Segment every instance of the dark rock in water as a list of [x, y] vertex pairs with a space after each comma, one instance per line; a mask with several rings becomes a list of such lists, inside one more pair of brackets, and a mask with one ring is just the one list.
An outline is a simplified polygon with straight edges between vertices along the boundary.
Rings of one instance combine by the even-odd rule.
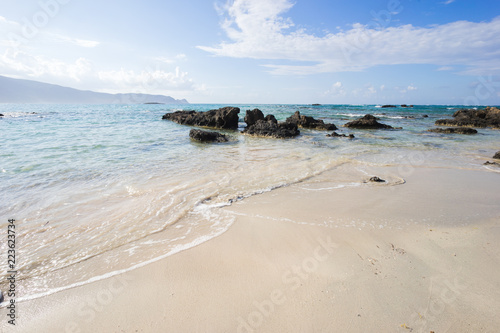
[[453, 114], [454, 119], [441, 119], [436, 121], [435, 124], [439, 126], [462, 126], [473, 127], [486, 128], [484, 127], [500, 128], [500, 109], [493, 107], [487, 107], [484, 109], [477, 110], [473, 109], [465, 109], [457, 111]]
[[424, 118], [428, 118], [430, 116], [426, 115], [421, 116]]
[[255, 124], [258, 120], [264, 120], [264, 115], [261, 110], [257, 109], [253, 109], [255, 110], [247, 110], [246, 113], [244, 120], [247, 125], [247, 126], [251, 126]]
[[247, 125], [247, 127], [254, 125], [258, 120], [270, 121], [276, 123], [278, 122], [274, 116], [275, 115], [270, 114], [264, 117], [264, 115], [261, 110], [257, 109], [253, 109], [255, 110], [248, 110], [246, 111], [246, 115], [244, 119]]
[[483, 164], [485, 165], [491, 165], [500, 166], [500, 164], [496, 162], [492, 162], [488, 161]]
[[500, 159], [500, 151], [496, 152], [496, 154], [492, 157], [495, 159]]
[[376, 117], [372, 115], [368, 114], [363, 117], [357, 120], [349, 122], [344, 125], [344, 127], [362, 129], [393, 129], [393, 127], [388, 125], [384, 124], [378, 122]]
[[299, 111], [296, 111], [294, 115], [286, 119], [286, 122], [289, 123], [295, 124], [299, 127], [308, 129], [325, 130], [335, 130], [338, 128], [333, 124], [328, 124], [323, 122], [325, 121], [315, 119], [312, 117], [301, 115]]
[[245, 128], [241, 133], [255, 136], [259, 136], [277, 138], [289, 138], [294, 137], [300, 134], [296, 124], [283, 122], [278, 123], [271, 120], [259, 120], [254, 124]]
[[197, 129], [192, 129], [189, 134], [190, 138], [197, 141], [204, 142], [227, 142], [228, 140], [226, 136], [220, 133], [216, 132], [212, 132], [204, 131]]
[[386, 181], [376, 176], [372, 177], [368, 180], [371, 182], [377, 182], [379, 183], [386, 182]]
[[472, 128], [459, 127], [455, 128], [439, 128], [429, 129], [428, 131], [430, 132], [448, 134], [463, 134], [467, 135], [478, 134], [477, 130], [476, 130]]
[[267, 121], [269, 121], [274, 123], [278, 123], [278, 122], [274, 115], [270, 114], [268, 116], [267, 114], [264, 120]]
[[325, 136], [330, 137], [343, 137], [351, 139], [353, 139], [356, 137], [352, 134], [347, 135], [345, 134], [339, 134], [335, 132], [331, 133], [333, 134], [329, 134]]
[[398, 106], [394, 105], [382, 105], [381, 108], [395, 108]]
[[205, 112], [187, 111], [177, 111], [172, 113], [168, 113], [163, 116], [162, 119], [170, 120], [180, 124], [186, 125], [208, 127], [224, 129], [237, 129], [239, 117], [238, 116], [240, 109], [236, 107], [226, 107]]
[[0, 117], [4, 117], [4, 115], [2, 114], [0, 114]]
[[0, 302], [1, 304], [4, 300], [4, 296], [2, 291], [0, 291]]
[[312, 104], [312, 106], [321, 106], [321, 104], [320, 104], [314, 103], [316, 104]]

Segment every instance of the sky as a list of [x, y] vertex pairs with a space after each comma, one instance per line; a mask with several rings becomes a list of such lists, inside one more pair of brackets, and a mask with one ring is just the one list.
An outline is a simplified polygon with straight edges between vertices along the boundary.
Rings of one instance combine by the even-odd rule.
[[500, 105], [500, 0], [183, 0], [119, 0], [98, 1], [92, 0], [0, 0], [0, 75], [51, 83], [79, 89], [113, 93], [139, 93], [167, 95], [193, 103], [262, 104], [423, 104]]

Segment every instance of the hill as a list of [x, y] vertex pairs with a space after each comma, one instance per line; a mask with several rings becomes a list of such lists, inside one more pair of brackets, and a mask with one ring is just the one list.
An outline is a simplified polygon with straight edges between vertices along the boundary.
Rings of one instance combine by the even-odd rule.
[[173, 98], [169, 96], [160, 95], [138, 94], [129, 93], [125, 94], [112, 94], [89, 91], [85, 91], [36, 81], [20, 79], [16, 79], [0, 76], [0, 103], [73, 103], [77, 104], [81, 103], [88, 104], [141, 104], [148, 103], [171, 104], [189, 104], [185, 99], [179, 100]]

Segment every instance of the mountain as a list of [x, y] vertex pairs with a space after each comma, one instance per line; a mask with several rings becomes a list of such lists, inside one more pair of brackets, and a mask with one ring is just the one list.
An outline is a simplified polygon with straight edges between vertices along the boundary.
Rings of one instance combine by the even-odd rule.
[[8, 78], [0, 75], [0, 103], [73, 103], [77, 104], [81, 103], [88, 104], [142, 104], [147, 103], [170, 104], [189, 104], [185, 99], [179, 100], [173, 98], [169, 96], [141, 94], [111, 94], [79, 90], [71, 88], [29, 80]]

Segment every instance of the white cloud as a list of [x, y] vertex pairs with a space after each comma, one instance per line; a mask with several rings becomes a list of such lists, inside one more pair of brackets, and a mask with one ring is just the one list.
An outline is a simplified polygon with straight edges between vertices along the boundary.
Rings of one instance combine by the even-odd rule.
[[68, 77], [78, 82], [80, 81], [81, 77], [89, 73], [92, 67], [89, 61], [84, 58], [78, 58], [72, 63], [68, 63], [57, 59], [47, 58], [40, 56], [34, 56], [25, 52], [8, 49], [4, 54], [0, 55], [0, 72], [7, 74], [23, 74], [30, 77], [35, 78], [55, 77], [64, 78]]
[[330, 89], [328, 89], [325, 93], [325, 95], [344, 96], [347, 94], [342, 83], [339, 81], [338, 81], [332, 85]]
[[454, 0], [448, 0], [444, 2], [442, 2], [442, 4], [447, 5], [452, 3], [456, 1]]
[[418, 90], [418, 88], [413, 86], [414, 85], [411, 85], [407, 87], [407, 91], [413, 91]]
[[188, 72], [182, 72], [178, 66], [174, 72], [168, 72], [158, 69], [153, 70], [149, 69], [142, 70], [141, 72], [136, 72], [132, 70], [128, 70], [122, 69], [118, 71], [102, 71], [97, 74], [100, 80], [106, 83], [111, 83], [117, 91], [140, 91], [146, 93], [158, 93], [165, 92], [165, 90], [191, 90], [195, 86], [192, 80], [188, 76]]
[[450, 66], [443, 66], [439, 68], [438, 67], [437, 71], [450, 71], [454, 69], [454, 67]]
[[372, 25], [353, 24], [350, 30], [327, 34], [323, 36], [316, 36], [299, 29], [293, 29], [293, 22], [283, 14], [294, 5], [290, 0], [269, 1], [265, 0], [236, 0], [225, 7], [226, 18], [221, 25], [230, 40], [215, 46], [197, 46], [201, 49], [218, 56], [261, 59], [276, 59], [309, 62], [303, 65], [265, 65], [276, 74], [306, 74], [348, 71], [358, 71], [377, 65], [410, 64], [434, 64], [442, 66], [463, 65], [467, 67], [466, 74], [477, 74], [483, 72], [500, 71], [497, 59], [500, 57], [500, 41], [497, 37], [500, 30], [500, 16], [489, 22], [476, 22], [460, 21], [428, 27], [418, 27], [411, 25], [374, 29]]

